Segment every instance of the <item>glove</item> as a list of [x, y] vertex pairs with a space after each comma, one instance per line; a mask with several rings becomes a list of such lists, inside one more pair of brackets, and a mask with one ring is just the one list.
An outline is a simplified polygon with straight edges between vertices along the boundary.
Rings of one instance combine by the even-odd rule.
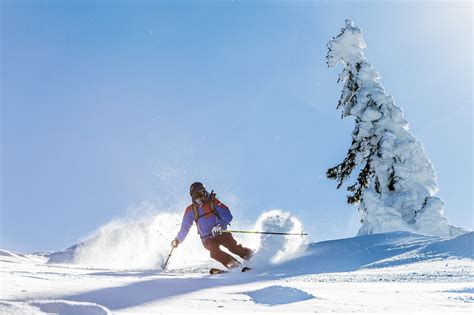
[[172, 247], [175, 248], [179, 245], [179, 240], [178, 239], [174, 239], [171, 244]]
[[223, 229], [221, 225], [216, 225], [218, 226], [213, 227], [211, 232], [213, 236], [222, 235], [223, 232], [222, 231]]

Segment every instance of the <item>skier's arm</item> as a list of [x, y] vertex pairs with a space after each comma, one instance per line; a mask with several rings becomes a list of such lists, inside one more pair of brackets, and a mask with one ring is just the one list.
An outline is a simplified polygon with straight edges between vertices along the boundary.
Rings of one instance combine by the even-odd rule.
[[182, 220], [181, 227], [181, 228], [177, 235], [175, 239], [176, 239], [181, 243], [183, 242], [187, 235], [194, 222], [193, 217], [193, 212], [191, 211], [185, 211], [185, 213]]
[[229, 225], [233, 218], [233, 217], [228, 207], [224, 204], [217, 200], [215, 202], [216, 204], [216, 208], [221, 218], [220, 223], [225, 229], [228, 225]]

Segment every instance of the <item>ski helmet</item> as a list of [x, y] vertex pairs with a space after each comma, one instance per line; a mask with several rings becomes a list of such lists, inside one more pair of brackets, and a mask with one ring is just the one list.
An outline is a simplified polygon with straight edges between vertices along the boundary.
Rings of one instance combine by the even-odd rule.
[[190, 187], [190, 194], [193, 200], [205, 197], [207, 194], [205, 187], [201, 182], [194, 182]]

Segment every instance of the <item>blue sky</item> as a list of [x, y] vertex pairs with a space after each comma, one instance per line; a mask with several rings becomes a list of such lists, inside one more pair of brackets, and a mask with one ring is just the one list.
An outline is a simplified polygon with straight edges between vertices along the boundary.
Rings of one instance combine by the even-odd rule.
[[187, 202], [189, 184], [197, 179], [204, 182], [232, 206], [234, 217], [252, 222], [264, 211], [275, 208], [290, 211], [301, 219], [313, 241], [353, 236], [359, 228], [357, 209], [345, 203], [346, 192], [324, 177], [326, 169], [342, 161], [348, 149], [353, 123], [351, 119], [341, 120], [336, 108], [341, 86], [336, 83], [340, 69], [328, 69], [325, 63], [326, 42], [338, 33], [348, 17], [363, 29], [367, 45], [366, 56], [382, 76], [382, 82], [397, 104], [403, 108], [415, 137], [422, 141], [439, 177], [440, 196], [446, 203], [445, 215], [452, 224], [473, 228], [472, 107], [472, 6], [469, 2], [281, 1], [158, 1], [154, 2], [68, 1], [2, 1], [1, 62], [1, 248], [20, 251], [43, 251], [65, 248], [104, 223], [126, 214], [128, 210], [148, 200], [159, 209], [180, 211]]

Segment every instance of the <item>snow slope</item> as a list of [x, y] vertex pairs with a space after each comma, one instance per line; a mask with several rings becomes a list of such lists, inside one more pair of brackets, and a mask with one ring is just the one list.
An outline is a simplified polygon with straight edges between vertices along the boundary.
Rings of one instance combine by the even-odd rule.
[[189, 270], [181, 266], [165, 272], [158, 269], [125, 270], [74, 264], [47, 263], [49, 257], [38, 255], [27, 255], [5, 251], [0, 252], [2, 288], [0, 298], [0, 314], [41, 314], [52, 312], [63, 314], [130, 314], [182, 312], [200, 313], [243, 312], [342, 312], [361, 311], [365, 312], [384, 311], [410, 312], [417, 311], [435, 312], [448, 311], [472, 312], [474, 297], [474, 233], [469, 233], [450, 240], [404, 232], [391, 232], [309, 244], [303, 252], [295, 258], [280, 262], [256, 267], [254, 271], [247, 273], [234, 272], [213, 277], [206, 273], [207, 266], [192, 266]]

